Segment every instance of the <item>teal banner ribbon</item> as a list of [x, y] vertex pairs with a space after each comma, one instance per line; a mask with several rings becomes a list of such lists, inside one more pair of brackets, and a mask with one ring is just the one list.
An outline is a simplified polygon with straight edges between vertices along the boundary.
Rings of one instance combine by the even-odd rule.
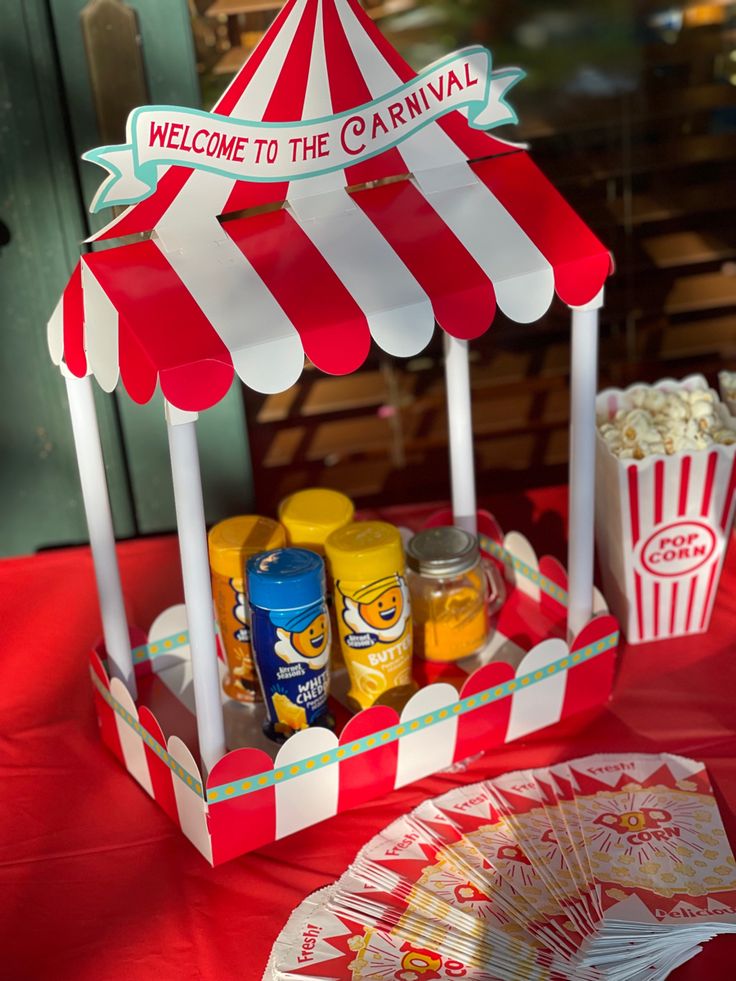
[[[509, 91], [526, 74], [517, 67], [494, 71], [490, 51], [474, 45], [438, 61], [410, 81], [383, 96], [348, 112], [305, 121], [277, 123], [243, 120], [182, 107], [157, 105], [137, 108], [128, 116], [126, 144], [100, 147], [83, 154], [83, 158], [104, 168], [108, 173], [91, 204], [92, 213], [109, 206], [138, 203], [155, 192], [161, 167], [178, 165], [248, 182], [284, 182], [316, 177], [353, 166], [397, 146], [451, 111], [466, 110], [470, 126], [484, 131], [519, 119], [506, 100]], [[435, 165], [428, 158], [427, 167]]]

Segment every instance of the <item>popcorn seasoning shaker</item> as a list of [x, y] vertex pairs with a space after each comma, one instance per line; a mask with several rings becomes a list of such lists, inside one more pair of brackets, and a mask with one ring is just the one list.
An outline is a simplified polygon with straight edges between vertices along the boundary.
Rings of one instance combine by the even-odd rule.
[[251, 635], [256, 666], [267, 709], [263, 727], [265, 734], [274, 741], [283, 742], [296, 731], [313, 726], [332, 728], [335, 723], [328, 711], [330, 627], [325, 598], [325, 566], [321, 557], [305, 549], [287, 548], [252, 557], [247, 564], [247, 584], [250, 608]]
[[434, 662], [450, 662], [478, 653], [486, 644], [489, 636], [488, 585], [476, 537], [463, 530], [453, 527], [436, 527], [413, 536], [407, 547], [408, 582], [410, 590], [414, 623], [414, 650], [417, 656]]
[[284, 499], [279, 506], [279, 519], [286, 531], [290, 546], [306, 548], [325, 556], [325, 543], [330, 534], [352, 522], [354, 514], [354, 505], [347, 496], [334, 490], [314, 488], [300, 491]]
[[234, 700], [250, 703], [262, 700], [260, 692], [251, 647], [245, 579], [245, 564], [251, 556], [285, 546], [286, 536], [283, 527], [273, 520], [257, 516], [241, 516], [228, 519], [214, 526], [209, 532], [208, 543], [214, 603], [228, 670], [222, 685], [225, 693]]
[[335, 608], [342, 651], [351, 682], [348, 698], [355, 710], [367, 708], [377, 703], [401, 709], [416, 688], [412, 675], [412, 626], [410, 598], [405, 579], [405, 559], [401, 537], [397, 528], [383, 522], [357, 522], [333, 533], [326, 542], [327, 557], [335, 584]]
[[[325, 558], [325, 542], [331, 533], [351, 523], [354, 515], [354, 505], [348, 497], [340, 492], [328, 489], [313, 488], [297, 492], [283, 500], [279, 507], [279, 520], [286, 530], [289, 546], [311, 549]], [[327, 601], [332, 629], [331, 654], [333, 664], [341, 663], [339, 635], [333, 600], [333, 584], [327, 567]]]

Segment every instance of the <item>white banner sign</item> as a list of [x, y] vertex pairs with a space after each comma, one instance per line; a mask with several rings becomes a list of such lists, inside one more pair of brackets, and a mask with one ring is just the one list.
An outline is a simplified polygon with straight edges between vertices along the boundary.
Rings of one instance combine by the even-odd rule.
[[330, 117], [290, 123], [250, 122], [181, 107], [155, 106], [138, 108], [129, 115], [126, 145], [100, 147], [82, 156], [109, 171], [91, 206], [92, 213], [109, 206], [135, 203], [149, 196], [156, 188], [160, 166], [177, 165], [208, 171], [231, 179], [255, 182], [281, 182], [303, 179], [341, 170], [378, 155], [410, 138], [414, 133], [452, 111], [466, 108], [470, 125], [483, 131], [518, 119], [506, 101], [507, 92], [525, 75], [519, 68], [492, 71], [492, 55], [485, 47], [469, 47], [432, 65], [414, 79], [386, 95], [354, 110]]

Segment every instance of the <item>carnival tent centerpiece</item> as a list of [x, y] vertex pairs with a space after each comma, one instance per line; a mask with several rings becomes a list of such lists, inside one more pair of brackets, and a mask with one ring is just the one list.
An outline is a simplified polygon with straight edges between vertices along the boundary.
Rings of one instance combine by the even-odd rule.
[[[300, 800], [322, 798], [301, 817], [301, 826], [362, 799], [323, 771], [347, 772], [336, 736], [309, 730], [292, 737], [273, 761], [242, 756], [257, 750], [239, 749], [227, 756], [196, 434], [197, 415], [223, 399], [236, 377], [259, 393], [282, 393], [299, 379], [306, 357], [326, 374], [346, 375], [363, 365], [373, 340], [390, 355], [407, 359], [425, 349], [438, 323], [444, 334], [454, 523], [477, 531], [468, 345], [491, 327], [497, 308], [520, 325], [544, 315], [556, 294], [572, 311], [572, 373], [569, 584], [560, 566], [537, 558], [519, 536], [504, 538], [491, 520], [483, 529], [485, 550], [503, 565], [521, 597], [553, 613], [551, 640], [538, 625], [531, 645], [558, 645], [538, 662], [564, 678], [552, 718], [541, 713], [536, 729], [564, 715], [564, 680], [586, 656], [610, 655], [585, 704], [606, 700], [618, 632], [610, 617], [594, 618], [593, 523], [598, 316], [611, 256], [532, 162], [525, 148], [486, 132], [516, 119], [506, 97], [523, 72], [494, 68], [488, 50], [469, 47], [416, 74], [385, 39], [356, 0], [290, 0], [210, 114], [178, 107], [143, 107], [130, 114], [126, 145], [100, 148], [85, 155], [109, 171], [92, 206], [129, 205], [94, 238], [96, 250], [83, 254], [49, 323], [49, 350], [65, 374], [101, 606], [107, 668], [92, 665], [104, 738], [145, 788], [173, 815], [211, 861], [218, 861], [290, 831], [283, 794], [312, 779]], [[164, 618], [143, 644], [130, 643], [89, 375], [108, 393], [121, 383], [135, 402], [146, 403], [159, 385], [165, 401], [185, 597], [185, 618]], [[401, 725], [444, 703], [475, 726], [474, 735], [445, 713], [415, 726], [451, 747], [446, 762], [493, 741], [481, 723], [481, 704], [537, 695], [515, 688], [541, 681], [530, 662], [495, 689], [490, 671], [460, 693], [442, 684], [420, 691], [400, 719], [384, 708], [361, 713], [345, 727], [358, 755], [373, 759], [390, 748], [389, 787], [439, 768], [416, 733]], [[155, 646], [186, 648], [194, 696], [198, 747], [165, 737], [148, 709], [136, 704], [136, 659], [149, 671]], [[218, 805], [225, 795], [256, 809], [255, 799], [276, 792], [276, 817], [244, 835]], [[531, 731], [528, 721], [502, 727], [501, 740]]]

